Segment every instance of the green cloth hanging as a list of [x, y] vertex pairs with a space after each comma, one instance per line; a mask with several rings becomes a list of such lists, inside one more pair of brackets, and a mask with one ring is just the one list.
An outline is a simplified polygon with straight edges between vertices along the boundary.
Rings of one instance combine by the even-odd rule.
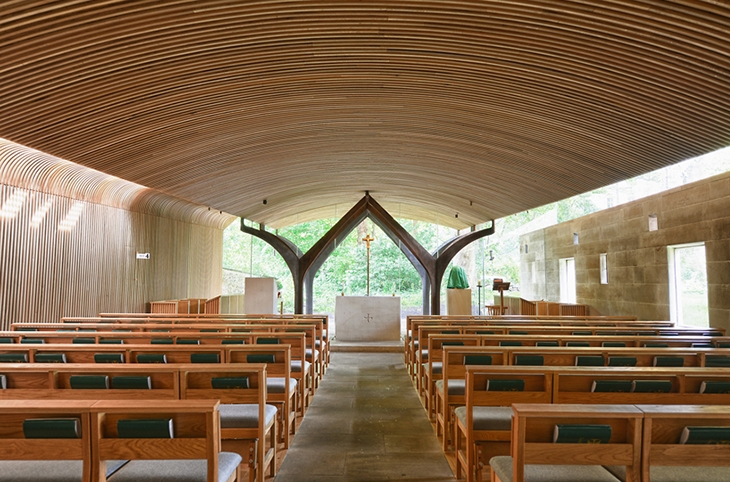
[[469, 286], [465, 271], [462, 267], [458, 266], [453, 266], [450, 272], [449, 278], [447, 286], [448, 289], [465, 289], [469, 288]]

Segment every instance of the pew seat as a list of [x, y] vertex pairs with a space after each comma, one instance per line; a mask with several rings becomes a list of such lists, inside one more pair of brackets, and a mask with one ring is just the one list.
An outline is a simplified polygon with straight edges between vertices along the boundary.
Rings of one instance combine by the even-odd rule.
[[[258, 428], [259, 422], [259, 408], [257, 404], [245, 404], [225, 403], [220, 405], [219, 411], [220, 411], [221, 428], [245, 428], [249, 429], [254, 428]], [[277, 407], [267, 404], [264, 408], [264, 426], [269, 427], [272, 425], [277, 413]]]
[[[548, 465], [524, 465], [524, 478], [525, 482], [620, 482], [622, 481], [602, 466], [549, 465]], [[497, 456], [490, 459], [490, 465], [494, 474], [500, 482], [513, 482], [513, 461], [511, 456]]]
[[[157, 402], [150, 401], [141, 406], [125, 401], [99, 401], [91, 408], [92, 434], [92, 452], [94, 480], [105, 482], [225, 482], [240, 481], [240, 465], [243, 459], [239, 454], [221, 451], [219, 404], [217, 400], [166, 400]], [[151, 438], [145, 433], [122, 434], [118, 424], [121, 420], [162, 419], [171, 419], [171, 438]], [[105, 475], [110, 460], [117, 460], [123, 458], [130, 460], [108, 479]]]
[[[492, 406], [474, 406], [472, 414], [472, 430], [479, 431], [511, 431], [512, 408], [508, 406], [504, 407]], [[457, 407], [454, 412], [457, 418], [464, 426], [467, 422], [467, 407]]]
[[[627, 475], [627, 482], [639, 482], [641, 470], [641, 445], [643, 412], [634, 405], [575, 405], [521, 404], [512, 405], [513, 415], [510, 456], [497, 456], [490, 459], [491, 482], [621, 482], [605, 466], [624, 465]], [[570, 441], [556, 444], [553, 437], [560, 425], [593, 424], [608, 425], [608, 436], [602, 443]]]
[[[644, 428], [642, 440], [642, 482], [730, 482], [730, 446], [726, 440], [703, 441], [707, 443], [681, 443], [681, 434], [687, 426], [702, 427], [730, 427], [730, 408], [726, 405], [636, 405], [644, 414]], [[610, 467], [613, 472], [620, 476], [620, 470]], [[619, 477], [622, 481], [627, 479]]]
[[[83, 462], [80, 460], [36, 460], [30, 461], [0, 460], [0, 482], [81, 482], [83, 479]], [[106, 469], [107, 477], [111, 476], [127, 462], [126, 460], [119, 460], [117, 461], [108, 461]]]
[[[207, 460], [200, 459], [192, 460], [136, 460], [128, 462], [123, 468], [107, 479], [110, 482], [207, 482]], [[230, 482], [236, 480], [236, 472], [241, 461], [241, 455], [229, 452], [219, 452], [218, 457], [218, 477], [216, 482]]]
[[[650, 482], [730, 482], [730, 468], [726, 467], [683, 467], [655, 466], [650, 468]], [[607, 466], [606, 469], [612, 473], [620, 482], [626, 482], [626, 471], [624, 466]]]

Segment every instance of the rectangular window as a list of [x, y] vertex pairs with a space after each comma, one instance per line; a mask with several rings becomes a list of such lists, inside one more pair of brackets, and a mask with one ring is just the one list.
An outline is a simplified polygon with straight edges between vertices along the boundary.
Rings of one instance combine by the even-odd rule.
[[655, 214], [650, 214], [648, 217], [648, 223], [649, 231], [657, 231], [658, 229], [658, 222], [657, 215]]
[[608, 274], [607, 257], [607, 253], [600, 253], [600, 284], [608, 284]]
[[563, 303], [576, 303], [576, 281], [575, 262], [574, 258], [564, 258], [559, 260], [560, 274], [559, 272], [560, 282], [560, 301]]
[[692, 243], [682, 245], [668, 246], [669, 285], [670, 303], [670, 318], [675, 324], [702, 327], [709, 327], [709, 320], [706, 260], [704, 243]]

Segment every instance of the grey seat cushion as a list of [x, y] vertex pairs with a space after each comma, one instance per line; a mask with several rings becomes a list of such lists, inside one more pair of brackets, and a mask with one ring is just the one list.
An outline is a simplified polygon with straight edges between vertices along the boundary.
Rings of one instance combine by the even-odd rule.
[[[704, 467], [658, 466], [650, 466], [650, 476], [651, 482], [730, 482], [730, 467]], [[606, 469], [623, 482], [626, 480], [626, 466], [607, 466]]]
[[[258, 416], [259, 413], [257, 404], [221, 404], [219, 407], [221, 424], [221, 428], [257, 428], [259, 423]], [[274, 419], [277, 413], [277, 409], [275, 406], [266, 404], [264, 411], [265, 422], [264, 426], [268, 426]]]
[[[199, 460], [132, 460], [107, 480], [111, 482], [207, 482], [207, 460], [201, 459]], [[219, 452], [219, 459], [218, 482], [226, 482], [235, 471], [242, 460], [240, 455], [228, 452]]]
[[423, 362], [427, 362], [428, 360], [428, 349], [421, 349], [420, 352], [421, 361]]
[[[511, 407], [473, 407], [473, 430], [511, 430], [511, 419], [513, 411]], [[466, 425], [466, 407], [459, 407], [455, 409], [455, 414], [462, 424]]]
[[[8, 461], [4, 460], [0, 462], [0, 482], [81, 482], [82, 478], [83, 462], [79, 460], [63, 460], [59, 461], [55, 460], [12, 460]], [[122, 466], [128, 462], [124, 460], [120, 461], [107, 461], [107, 478]]]
[[[432, 367], [431, 369], [433, 374], [442, 374], [443, 368], [443, 363], [441, 362], [432, 362]], [[428, 366], [426, 363], [424, 366], [424, 372], [428, 370]]]
[[[301, 373], [302, 371], [302, 361], [300, 360], [292, 360], [291, 363], [291, 371], [294, 372]], [[304, 371], [309, 371], [310, 369], [311, 363], [306, 361], [304, 363]]]
[[[525, 466], [525, 482], [621, 482], [602, 466], [585, 465], [533, 465], [529, 464]], [[502, 482], [510, 482], [513, 480], [512, 473], [512, 457], [508, 456], [493, 457], [490, 461], [490, 465], [496, 474]]]
[[[449, 395], [457, 396], [461, 396], [465, 395], [465, 379], [450, 379], [448, 382], [448, 387]], [[444, 384], [443, 380], [436, 381], [436, 390], [443, 393], [443, 388]]]
[[[285, 393], [285, 377], [267, 377], [267, 393]], [[295, 392], [297, 387], [297, 380], [291, 377], [289, 383], [290, 390], [290, 394]]]
[[0, 461], [0, 481], [7, 482], [82, 482], [83, 461], [58, 461], [54, 460], [28, 461], [24, 460], [20, 461], [11, 460], [13, 461]]

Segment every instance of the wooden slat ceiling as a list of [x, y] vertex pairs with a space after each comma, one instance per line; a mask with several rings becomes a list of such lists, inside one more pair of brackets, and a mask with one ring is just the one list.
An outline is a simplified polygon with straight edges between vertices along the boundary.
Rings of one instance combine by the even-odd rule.
[[0, 4], [0, 136], [30, 147], [187, 200], [277, 227], [316, 218], [340, 216], [368, 191], [393, 214], [462, 228], [555, 201], [730, 145], [730, 9], [727, 1], [436, 1], [227, 1], [183, 0], [5, 1]]

